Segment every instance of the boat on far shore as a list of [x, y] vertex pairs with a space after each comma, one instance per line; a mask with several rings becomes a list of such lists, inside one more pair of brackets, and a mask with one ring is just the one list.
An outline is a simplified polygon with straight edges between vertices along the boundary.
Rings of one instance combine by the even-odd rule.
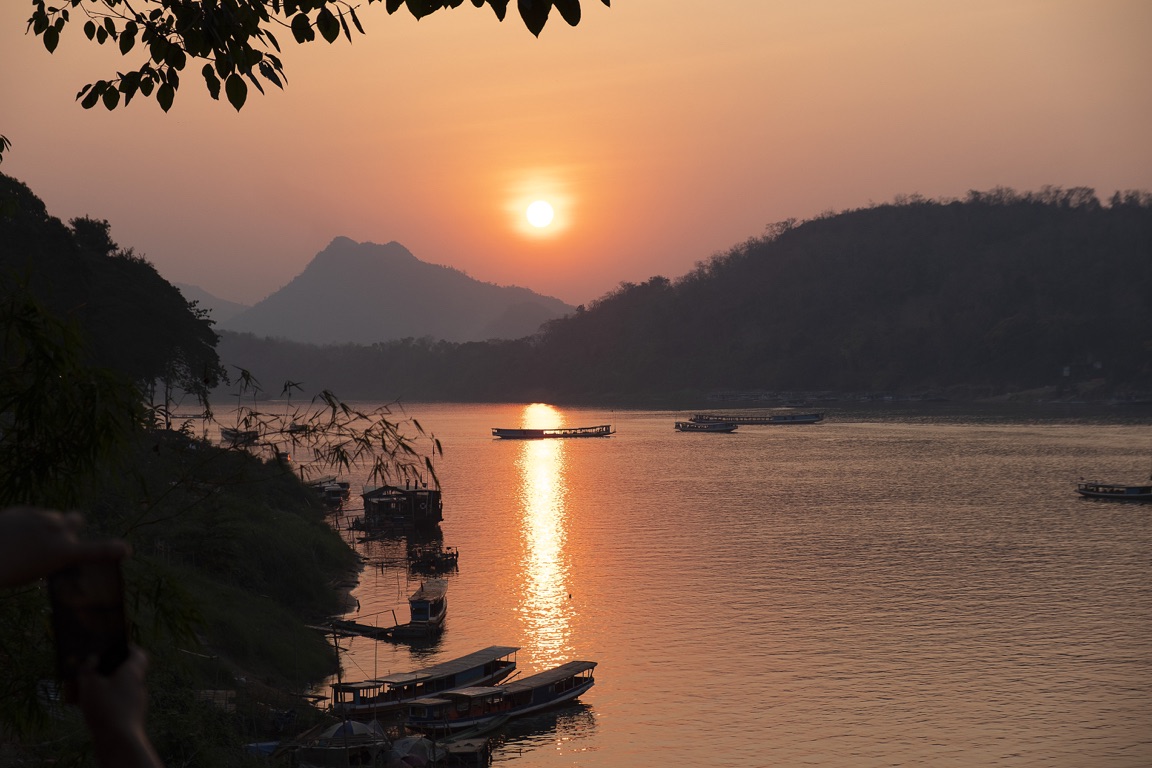
[[685, 421], [675, 421], [675, 431], [687, 432], [724, 433], [730, 433], [734, 431], [738, 428], [738, 424], [732, 422], [712, 421], [705, 422]]
[[752, 425], [778, 425], [801, 424], [813, 424], [822, 422], [824, 418], [824, 412], [810, 412], [808, 413], [784, 413], [749, 415], [740, 415], [728, 414], [724, 415], [708, 414], [696, 414], [690, 420], [695, 423], [711, 423], [722, 422]]
[[606, 437], [614, 434], [615, 430], [611, 425], [596, 425], [598, 426], [536, 429], [524, 428], [492, 428], [493, 437], [507, 439], [531, 439], [564, 438]]
[[1094, 499], [1139, 502], [1152, 502], [1152, 484], [1140, 485], [1131, 485], [1090, 481], [1086, 483], [1082, 481], [1077, 484], [1076, 492], [1085, 497]]

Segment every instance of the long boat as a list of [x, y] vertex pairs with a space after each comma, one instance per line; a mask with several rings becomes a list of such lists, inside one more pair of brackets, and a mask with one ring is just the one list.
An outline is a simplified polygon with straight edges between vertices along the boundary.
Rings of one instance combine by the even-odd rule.
[[1152, 502], [1152, 485], [1131, 485], [1096, 482], [1079, 482], [1076, 489], [1077, 493], [1089, 498], [1141, 502]]
[[503, 680], [516, 669], [515, 655], [519, 647], [491, 646], [461, 657], [413, 671], [392, 674], [360, 682], [340, 682], [332, 685], [332, 712], [342, 717], [367, 720], [391, 712], [400, 712], [412, 701], [451, 689], [472, 686], [492, 685]]
[[752, 425], [770, 425], [811, 424], [818, 423], [824, 420], [824, 412], [813, 412], [809, 413], [788, 413], [753, 415], [731, 415], [697, 414], [692, 417], [691, 421], [697, 423], [709, 423], [722, 422]]
[[615, 430], [611, 425], [599, 425], [596, 426], [537, 429], [521, 428], [493, 428], [492, 433], [494, 437], [506, 439], [529, 439], [562, 438], [605, 437], [612, 435]]
[[734, 431], [738, 428], [737, 423], [716, 421], [715, 422], [675, 421], [675, 431], [685, 432], [730, 433]]
[[498, 686], [473, 686], [444, 691], [434, 696], [417, 699], [408, 705], [408, 718], [406, 723], [409, 728], [431, 734], [445, 734], [465, 729], [482, 727], [501, 720], [520, 716], [576, 699], [594, 685], [593, 671], [597, 662], [585, 661], [571, 661], [557, 667]]

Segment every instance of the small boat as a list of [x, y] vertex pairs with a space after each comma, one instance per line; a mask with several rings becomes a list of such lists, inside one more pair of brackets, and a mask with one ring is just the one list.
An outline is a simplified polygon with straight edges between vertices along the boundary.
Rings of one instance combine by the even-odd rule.
[[406, 525], [429, 526], [440, 522], [443, 518], [443, 501], [441, 491], [437, 488], [428, 488], [425, 484], [415, 483], [407, 484], [403, 487], [388, 485], [366, 487], [361, 495], [364, 506], [363, 524], [369, 528], [393, 525]]
[[248, 446], [256, 443], [259, 437], [259, 432], [256, 430], [245, 430], [238, 428], [233, 428], [225, 427], [220, 430], [221, 439], [224, 444], [236, 447]]
[[430, 548], [412, 550], [408, 555], [408, 563], [410, 570], [421, 573], [441, 573], [458, 569], [459, 552], [457, 547], [440, 547]]
[[490, 725], [499, 719], [517, 717], [575, 699], [594, 685], [593, 672], [597, 662], [583, 661], [571, 661], [555, 668], [498, 686], [475, 686], [444, 691], [434, 696], [417, 699], [408, 705], [407, 727], [430, 734], [443, 734]]
[[612, 435], [615, 431], [611, 425], [600, 425], [596, 426], [563, 428], [534, 429], [524, 428], [493, 428], [492, 433], [494, 437], [506, 439], [530, 439], [563, 438], [604, 437]]
[[718, 421], [714, 422], [675, 421], [675, 430], [682, 432], [730, 433], [736, 430], [739, 426], [735, 423]]
[[1130, 485], [1096, 482], [1081, 482], [1077, 484], [1076, 492], [1087, 498], [1142, 502], [1152, 502], [1152, 485]]
[[431, 579], [422, 583], [418, 589], [408, 599], [411, 617], [409, 624], [398, 627], [394, 633], [404, 636], [430, 636], [440, 631], [446, 618], [448, 582], [443, 579]]
[[692, 417], [691, 421], [697, 423], [725, 422], [738, 424], [761, 425], [815, 424], [824, 420], [824, 412], [813, 412], [809, 413], [786, 413], [751, 415], [729, 415], [697, 414]]
[[516, 670], [515, 655], [519, 647], [491, 646], [468, 655], [410, 672], [392, 674], [361, 682], [336, 683], [332, 685], [332, 711], [338, 715], [355, 719], [371, 719], [388, 712], [400, 712], [411, 701], [459, 687], [496, 684]]
[[350, 721], [343, 721], [327, 728], [317, 736], [308, 739], [296, 749], [296, 764], [302, 768], [324, 768], [354, 765], [372, 766], [383, 763], [392, 746], [391, 740], [380, 724], [374, 721], [369, 723]]

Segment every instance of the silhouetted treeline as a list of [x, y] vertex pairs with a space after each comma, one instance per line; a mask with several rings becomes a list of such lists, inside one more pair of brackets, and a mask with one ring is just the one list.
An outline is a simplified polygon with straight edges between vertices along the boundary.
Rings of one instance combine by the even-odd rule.
[[470, 401], [544, 399], [557, 402], [698, 397], [717, 390], [866, 391], [990, 394], [1092, 382], [1100, 393], [1152, 391], [1152, 195], [1142, 192], [1117, 193], [1104, 205], [1090, 189], [1047, 188], [1034, 194], [998, 189], [951, 202], [904, 197], [895, 203], [772, 226], [767, 232], [701, 264], [676, 281], [657, 276], [641, 284], [626, 283], [572, 315], [547, 324], [539, 335], [515, 341], [459, 344], [413, 339], [367, 347], [308, 347], [225, 334], [220, 348], [222, 361], [250, 369], [274, 396], [284, 380], [303, 381], [307, 390], [330, 389], [347, 398]]

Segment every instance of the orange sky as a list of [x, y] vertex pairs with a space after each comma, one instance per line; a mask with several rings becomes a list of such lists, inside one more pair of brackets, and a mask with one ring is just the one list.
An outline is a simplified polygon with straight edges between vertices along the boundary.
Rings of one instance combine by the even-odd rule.
[[[512, 17], [503, 23], [469, 4], [416, 22], [403, 11], [389, 17], [380, 2], [358, 12], [368, 36], [285, 48], [288, 88], [250, 97], [242, 113], [207, 97], [191, 64], [171, 113], [139, 98], [128, 109], [84, 111], [73, 98], [82, 85], [141, 61], [89, 43], [75, 24], [52, 56], [24, 29], [31, 2], [7, 0], [0, 13], [0, 131], [14, 143], [0, 170], [25, 182], [62, 219], [86, 215], [110, 220], [114, 239], [146, 256], [170, 281], [196, 284], [226, 299], [252, 303], [285, 284], [337, 235], [373, 242], [399, 241], [424, 261], [454, 266], [483, 281], [522, 285], [575, 304], [590, 301], [624, 281], [681, 276], [696, 263], [760, 233], [771, 222], [889, 201], [902, 193], [948, 198], [993, 187], [1091, 186], [1104, 198], [1117, 189], [1152, 189], [1152, 4], [1146, 0], [972, 0], [946, 3], [917, 0], [827, 0], [810, 4], [773, 0], [615, 0], [611, 9], [587, 0], [581, 25], [571, 29], [555, 14], [538, 40]], [[548, 237], [527, 231], [522, 210], [536, 196], [552, 200], [557, 217]]]

